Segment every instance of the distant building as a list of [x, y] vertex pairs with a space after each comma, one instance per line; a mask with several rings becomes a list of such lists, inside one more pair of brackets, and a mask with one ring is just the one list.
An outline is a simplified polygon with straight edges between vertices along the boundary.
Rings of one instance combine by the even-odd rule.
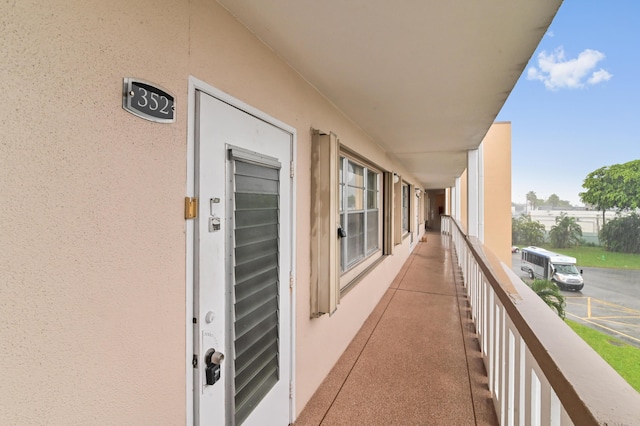
[[[556, 218], [565, 212], [567, 216], [575, 218], [582, 230], [584, 240], [589, 243], [599, 244], [598, 234], [603, 225], [603, 216], [602, 211], [592, 210], [586, 210], [585, 207], [572, 209], [562, 209], [554, 210], [550, 208], [546, 209], [541, 209], [530, 211], [529, 214], [532, 220], [537, 221], [544, 225], [547, 234], [556, 223]], [[615, 218], [617, 214], [616, 211], [606, 211], [605, 216], [605, 221], [607, 222]]]

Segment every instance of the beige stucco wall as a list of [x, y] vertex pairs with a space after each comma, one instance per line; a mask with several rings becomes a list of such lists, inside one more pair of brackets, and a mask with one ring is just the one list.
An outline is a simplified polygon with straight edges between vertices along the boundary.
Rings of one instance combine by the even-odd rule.
[[[0, 324], [0, 418], [4, 424], [182, 424], [185, 420], [185, 246], [183, 208], [186, 168], [186, 112], [189, 11], [186, 1], [20, 1], [0, 3], [0, 83], [4, 100], [0, 104], [0, 201], [0, 310], [2, 317]], [[178, 99], [177, 123], [163, 126], [137, 118], [121, 109], [122, 78], [130, 76], [149, 79], [174, 92]]]
[[[387, 288], [409, 254], [409, 238], [376, 268], [376, 274], [360, 282], [342, 301], [335, 315], [309, 320], [309, 184], [311, 127], [335, 132], [346, 145], [382, 167], [397, 171], [410, 181], [412, 177], [393, 162], [373, 142], [213, 0], [21, 1], [0, 4], [0, 85], [4, 97], [0, 107], [0, 225], [0, 353], [0, 418], [11, 424], [183, 424], [187, 418], [186, 279], [184, 200], [186, 194], [188, 81], [190, 74], [296, 128], [297, 140], [296, 412], [300, 411]], [[174, 124], [157, 124], [139, 119], [121, 109], [122, 77], [146, 78], [176, 95], [177, 119]]]
[[484, 244], [505, 263], [510, 266], [512, 258], [511, 251], [511, 179], [511, 122], [495, 122], [485, 136], [482, 143], [483, 149], [484, 189], [484, 221], [485, 225], [484, 236]]

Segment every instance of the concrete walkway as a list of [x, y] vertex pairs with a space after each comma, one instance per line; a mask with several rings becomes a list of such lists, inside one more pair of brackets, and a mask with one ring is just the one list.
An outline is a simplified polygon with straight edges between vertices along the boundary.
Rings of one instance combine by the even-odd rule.
[[459, 272], [455, 264], [449, 238], [438, 233], [429, 233], [427, 242], [419, 243], [384, 296], [333, 369], [302, 412], [294, 425], [498, 425], [487, 384], [487, 376], [480, 354]]

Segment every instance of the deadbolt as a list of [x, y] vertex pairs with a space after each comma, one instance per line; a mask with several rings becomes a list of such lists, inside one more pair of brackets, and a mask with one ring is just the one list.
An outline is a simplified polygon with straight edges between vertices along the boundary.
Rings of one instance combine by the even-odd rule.
[[216, 351], [215, 349], [211, 348], [206, 353], [204, 358], [205, 362], [205, 380], [207, 385], [212, 385], [216, 383], [220, 378], [221, 374], [221, 370], [220, 365], [224, 359], [224, 355], [220, 352]]

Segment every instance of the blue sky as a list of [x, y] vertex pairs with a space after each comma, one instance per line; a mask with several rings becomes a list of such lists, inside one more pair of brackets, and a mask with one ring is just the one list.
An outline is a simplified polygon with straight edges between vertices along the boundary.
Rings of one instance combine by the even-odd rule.
[[578, 193], [583, 191], [582, 184], [587, 174], [600, 167], [640, 159], [640, 0], [565, 0], [552, 23], [496, 120], [512, 122], [512, 202], [524, 203], [527, 192], [535, 191], [538, 197], [545, 199], [554, 193], [575, 205], [580, 204]]

